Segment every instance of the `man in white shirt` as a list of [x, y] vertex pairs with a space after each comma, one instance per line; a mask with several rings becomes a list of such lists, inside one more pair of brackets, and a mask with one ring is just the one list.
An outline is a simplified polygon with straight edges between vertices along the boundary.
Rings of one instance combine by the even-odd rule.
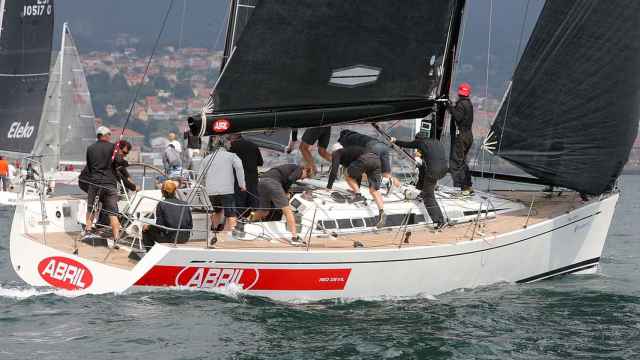
[[234, 153], [229, 152], [230, 142], [225, 138], [220, 136], [216, 136], [212, 139], [214, 148], [213, 152], [203, 159], [200, 170], [199, 176], [206, 176], [206, 189], [211, 203], [214, 209], [214, 213], [212, 217], [212, 228], [217, 230], [218, 226], [222, 224], [222, 214], [225, 217], [224, 230], [229, 231], [234, 229], [236, 225], [237, 219], [234, 191], [234, 181], [237, 180], [240, 191], [246, 191], [246, 184], [244, 175], [244, 171], [241, 159]]

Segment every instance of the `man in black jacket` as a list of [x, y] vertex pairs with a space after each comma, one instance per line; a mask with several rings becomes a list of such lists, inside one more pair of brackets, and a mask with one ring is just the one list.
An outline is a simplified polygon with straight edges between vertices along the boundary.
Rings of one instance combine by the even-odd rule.
[[309, 177], [311, 172], [309, 168], [304, 168], [295, 164], [286, 164], [275, 167], [264, 173], [261, 177], [258, 185], [259, 201], [259, 209], [255, 215], [255, 220], [261, 220], [265, 219], [272, 209], [280, 209], [285, 217], [290, 232], [292, 236], [290, 242], [293, 245], [299, 245], [304, 244], [302, 240], [297, 234], [296, 223], [293, 211], [289, 205], [289, 199], [288, 192], [292, 184], [299, 180], [304, 179]]
[[246, 184], [246, 191], [241, 191], [236, 180], [235, 187], [235, 199], [238, 216], [242, 218], [248, 216], [252, 209], [256, 208], [258, 204], [258, 167], [263, 165], [264, 163], [259, 147], [254, 143], [244, 138], [239, 134], [229, 135], [230, 147], [229, 151], [236, 154], [242, 162], [244, 172], [244, 176]]
[[435, 228], [440, 229], [445, 223], [445, 219], [435, 197], [435, 190], [438, 181], [446, 175], [448, 169], [444, 147], [440, 141], [428, 138], [424, 133], [418, 132], [415, 137], [415, 141], [399, 141], [392, 137], [390, 141], [398, 146], [417, 150], [416, 159], [416, 164], [419, 170], [419, 176], [416, 188], [421, 190], [421, 194], [426, 209], [432, 221]]
[[129, 191], [137, 191], [139, 190], [138, 186], [134, 183], [132, 178], [128, 172], [129, 162], [125, 159], [131, 150], [132, 146], [128, 141], [123, 140], [118, 143], [118, 149], [116, 157], [114, 160], [114, 164], [117, 176], [119, 181], [122, 181], [122, 185]]
[[105, 211], [108, 215], [114, 238], [114, 244], [119, 239], [120, 223], [117, 216], [118, 212], [117, 202], [119, 198], [119, 194], [117, 188], [117, 178], [115, 172], [113, 161], [115, 144], [111, 142], [111, 131], [106, 126], [100, 126], [96, 131], [98, 141], [87, 148], [86, 157], [87, 181], [89, 184], [87, 191], [88, 196], [85, 229], [91, 231], [96, 208], [95, 203], [96, 197], [102, 204], [102, 211]]
[[450, 171], [452, 175], [454, 186], [460, 187], [464, 195], [469, 195], [473, 194], [472, 183], [470, 172], [466, 158], [473, 142], [472, 124], [473, 126], [473, 106], [469, 97], [471, 93], [471, 85], [464, 83], [459, 86], [458, 94], [460, 99], [454, 104], [448, 104], [447, 109], [450, 113], [457, 130], [455, 136], [453, 151], [450, 161]]
[[148, 225], [144, 225], [143, 230], [143, 243], [145, 248], [149, 249], [156, 243], [184, 243], [188, 241], [190, 236], [190, 231], [193, 227], [191, 208], [183, 201], [176, 198], [175, 193], [177, 187], [176, 182], [167, 179], [163, 184], [161, 190], [164, 200], [156, 205], [155, 218], [155, 224], [163, 227]]

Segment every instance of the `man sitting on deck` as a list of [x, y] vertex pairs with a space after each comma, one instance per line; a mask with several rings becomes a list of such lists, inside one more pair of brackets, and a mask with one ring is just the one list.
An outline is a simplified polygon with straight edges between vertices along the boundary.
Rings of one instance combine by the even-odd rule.
[[360, 146], [350, 146], [342, 148], [341, 144], [334, 144], [335, 151], [332, 154], [332, 163], [327, 188], [331, 189], [338, 173], [339, 166], [342, 165], [346, 169], [346, 182], [354, 193], [354, 200], [359, 200], [364, 199], [360, 192], [360, 185], [363, 174], [366, 174], [369, 185], [369, 190], [379, 210], [379, 218], [376, 227], [380, 228], [384, 226], [385, 222], [383, 199], [379, 191], [381, 180], [381, 163], [378, 155]]
[[275, 167], [264, 173], [260, 179], [258, 186], [259, 200], [259, 209], [255, 214], [254, 219], [259, 221], [265, 219], [273, 208], [281, 209], [285, 217], [291, 236], [290, 244], [295, 245], [301, 245], [305, 242], [297, 235], [296, 222], [291, 208], [289, 205], [289, 198], [287, 194], [292, 184], [301, 179], [309, 178], [311, 172], [309, 168], [304, 168], [295, 164], [287, 164]]
[[177, 186], [176, 182], [167, 179], [163, 184], [161, 190], [164, 200], [157, 204], [155, 212], [155, 224], [164, 227], [159, 227], [151, 225], [144, 225], [143, 230], [143, 244], [148, 251], [155, 243], [186, 243], [189, 239], [190, 235], [190, 231], [169, 230], [164, 228], [187, 230], [191, 230], [193, 227], [191, 208], [183, 201], [176, 198], [175, 193]]

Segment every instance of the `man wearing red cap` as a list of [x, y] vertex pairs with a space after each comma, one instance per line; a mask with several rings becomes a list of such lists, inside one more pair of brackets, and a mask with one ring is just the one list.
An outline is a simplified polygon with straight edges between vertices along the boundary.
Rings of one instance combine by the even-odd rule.
[[456, 127], [456, 131], [453, 152], [450, 161], [450, 170], [455, 187], [460, 187], [464, 195], [469, 195], [473, 194], [471, 175], [467, 163], [466, 158], [473, 142], [472, 123], [473, 125], [473, 106], [469, 97], [471, 93], [471, 86], [467, 83], [463, 83], [459, 86], [458, 93], [458, 101], [454, 104], [449, 104], [447, 108]]

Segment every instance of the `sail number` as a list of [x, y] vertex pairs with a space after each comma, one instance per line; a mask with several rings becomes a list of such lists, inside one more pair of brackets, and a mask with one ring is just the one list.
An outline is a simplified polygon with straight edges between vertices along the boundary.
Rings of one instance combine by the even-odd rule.
[[35, 5], [25, 5], [23, 8], [23, 16], [37, 16], [48, 15], [48, 16], [52, 14], [53, 7], [50, 3], [50, 0], [37, 0]]

